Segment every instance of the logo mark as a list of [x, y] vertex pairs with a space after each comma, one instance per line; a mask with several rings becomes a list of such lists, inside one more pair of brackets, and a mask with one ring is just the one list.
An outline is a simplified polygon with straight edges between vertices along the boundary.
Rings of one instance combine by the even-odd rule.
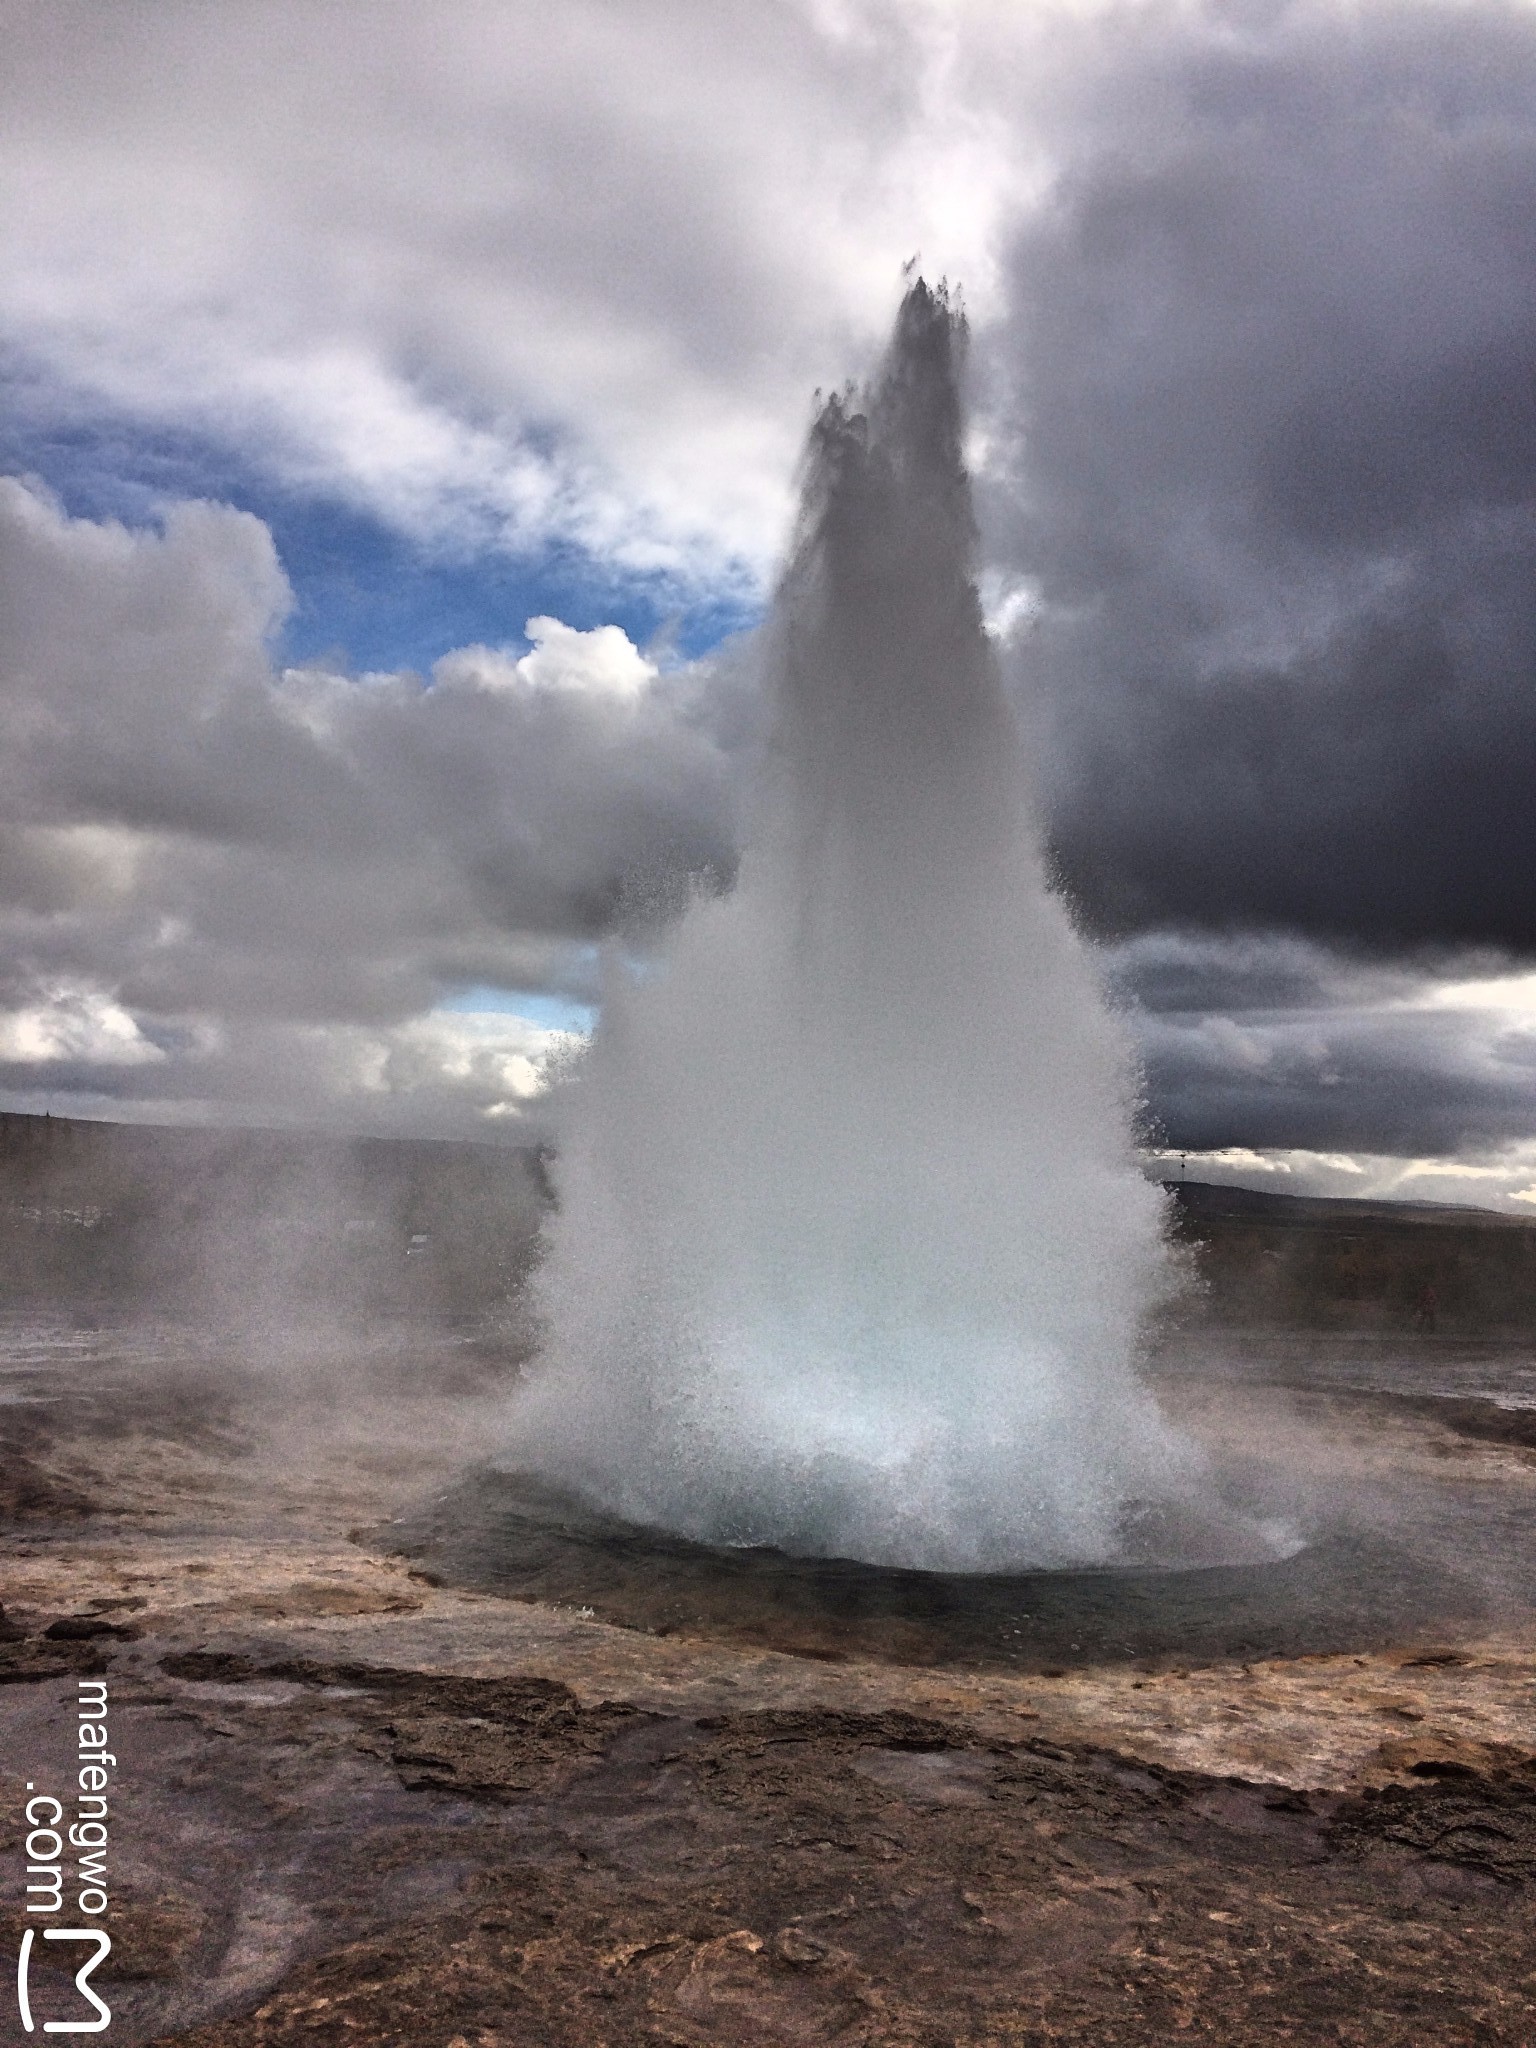
[[[43, 1930], [45, 1940], [89, 1941], [98, 1944], [95, 1953], [82, 1964], [75, 1976], [76, 1988], [95, 2009], [99, 2018], [69, 2021], [48, 2020], [43, 2023], [43, 2031], [52, 2033], [99, 2032], [110, 2024], [111, 2010], [88, 1985], [87, 1979], [111, 1949], [111, 1939], [103, 1930], [95, 1928], [77, 1929], [50, 1927]], [[35, 1929], [29, 1927], [24, 1931], [18, 1959], [17, 1994], [22, 2023], [28, 2033], [36, 2031], [31, 2009], [29, 1976]]]

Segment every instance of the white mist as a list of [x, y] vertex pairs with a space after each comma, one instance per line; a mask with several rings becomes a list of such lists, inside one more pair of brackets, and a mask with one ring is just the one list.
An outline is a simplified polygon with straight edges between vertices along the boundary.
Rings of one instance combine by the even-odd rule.
[[944, 296], [916, 285], [862, 411], [831, 401], [812, 435], [799, 533], [769, 627], [774, 733], [735, 890], [691, 905], [645, 978], [616, 977], [573, 1091], [537, 1296], [548, 1342], [515, 1412], [511, 1461], [562, 1481], [613, 1513], [708, 1540], [954, 1570], [1113, 1562], [1148, 1509], [1198, 1490], [1197, 1462], [1165, 1424], [1136, 1371], [1146, 1312], [1168, 1287], [1162, 1197], [1133, 1163], [1134, 1070], [1124, 1035], [1043, 866], [1033, 797], [972, 580], [973, 529], [955, 373], [962, 331]]

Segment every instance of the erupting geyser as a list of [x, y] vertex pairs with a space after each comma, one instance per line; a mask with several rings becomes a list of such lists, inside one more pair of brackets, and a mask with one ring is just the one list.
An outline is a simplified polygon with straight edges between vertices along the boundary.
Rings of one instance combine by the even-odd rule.
[[1113, 1562], [1163, 1508], [1203, 1491], [1197, 1459], [1164, 1422], [1136, 1372], [1145, 1314], [1168, 1284], [1161, 1196], [1133, 1163], [1134, 1065], [1087, 956], [1045, 874], [1031, 791], [971, 575], [974, 537], [955, 371], [964, 328], [945, 295], [918, 282], [904, 299], [891, 349], [861, 408], [833, 398], [815, 424], [795, 545], [767, 630], [774, 724], [736, 887], [693, 902], [644, 977], [616, 976], [570, 1104], [538, 1297], [547, 1337], [542, 1364], [517, 1405], [513, 1456], [617, 1515], [709, 1540], [960, 1571]]

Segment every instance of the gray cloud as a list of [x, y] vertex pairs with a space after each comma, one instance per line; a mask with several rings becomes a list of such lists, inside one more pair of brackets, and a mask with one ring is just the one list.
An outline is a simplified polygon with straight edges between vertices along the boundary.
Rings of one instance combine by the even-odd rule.
[[289, 596], [261, 523], [224, 507], [184, 506], [156, 534], [67, 518], [33, 489], [0, 479], [0, 682], [9, 744], [0, 763], [0, 996], [12, 1010], [9, 1047], [0, 1035], [0, 1084], [21, 1087], [46, 1059], [56, 1085], [132, 1095], [167, 1087], [166, 1060], [192, 1065], [201, 1090], [309, 1101], [299, 1067], [322, 1077], [331, 1056], [316, 1041], [294, 1067], [306, 1029], [344, 1027], [333, 1057], [379, 1066], [381, 1087], [415, 1073], [434, 1046], [470, 1080], [498, 1055], [463, 1022], [409, 1035], [435, 1000], [466, 984], [591, 988], [590, 943], [682, 876], [727, 877], [733, 862], [734, 769], [718, 727], [739, 741], [747, 671], [740, 657], [661, 675], [612, 627], [583, 635], [537, 620], [533, 655], [467, 648], [437, 664], [432, 677], [273, 670], [265, 643]]
[[1536, 946], [1536, 836], [1529, 799], [1536, 745], [1536, 15], [1480, 0], [1475, 5], [1154, 12], [1084, 30], [1054, 134], [1059, 175], [1014, 239], [1011, 313], [992, 344], [1015, 440], [992, 485], [989, 531], [1037, 600], [1018, 661], [1047, 704], [1046, 774], [1063, 872], [1091, 915], [1112, 929], [1188, 921], [1230, 927], [1272, 924], [1387, 947], [1431, 941]]
[[1142, 1050], [1150, 1109], [1161, 1141], [1176, 1151], [1237, 1148], [1487, 1158], [1536, 1136], [1536, 983], [1522, 1000], [1509, 1001], [1487, 957], [1442, 958], [1434, 975], [1422, 965], [1361, 961], [1291, 937], [1231, 937], [1160, 932], [1140, 935], [1107, 955], [1111, 984], [1130, 1009]]
[[1161, 1021], [1147, 1032], [1144, 1049], [1150, 1095], [1157, 1108], [1164, 1142], [1173, 1149], [1215, 1149], [1229, 1146], [1437, 1157], [1485, 1156], [1529, 1136], [1536, 1081], [1536, 1041], [1528, 1030], [1511, 1033], [1478, 1016], [1330, 1016], [1326, 1021], [1300, 1014], [1242, 1026], [1220, 1015]]

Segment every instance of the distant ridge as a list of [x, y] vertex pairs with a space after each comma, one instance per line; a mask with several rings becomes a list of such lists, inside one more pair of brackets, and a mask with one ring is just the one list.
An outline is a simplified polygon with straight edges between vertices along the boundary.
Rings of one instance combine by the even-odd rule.
[[242, 1313], [254, 1302], [364, 1311], [426, 1306], [443, 1313], [473, 1313], [507, 1293], [524, 1271], [549, 1193], [539, 1150], [459, 1141], [286, 1130], [123, 1124], [0, 1112], [0, 1288], [27, 1299], [82, 1291], [113, 1300]]
[[1175, 1234], [1190, 1250], [1201, 1284], [1183, 1306], [1183, 1320], [1229, 1326], [1263, 1326], [1447, 1338], [1536, 1335], [1536, 1220], [1454, 1205], [1298, 1196], [1196, 1182], [1166, 1183], [1175, 1203]]
[[1470, 1205], [1371, 1198], [1303, 1196], [1215, 1183], [1167, 1180], [1162, 1183], [1191, 1220], [1248, 1219], [1269, 1221], [1277, 1225], [1374, 1220], [1390, 1223], [1419, 1223], [1464, 1222], [1470, 1225], [1536, 1230], [1536, 1215], [1530, 1218]]
[[188, 1158], [223, 1156], [239, 1151], [320, 1155], [376, 1151], [430, 1154], [456, 1150], [471, 1154], [539, 1150], [536, 1146], [509, 1146], [499, 1141], [352, 1133], [303, 1127], [226, 1125], [159, 1124], [0, 1111], [0, 1172], [13, 1162], [24, 1164], [51, 1158], [172, 1155]]

